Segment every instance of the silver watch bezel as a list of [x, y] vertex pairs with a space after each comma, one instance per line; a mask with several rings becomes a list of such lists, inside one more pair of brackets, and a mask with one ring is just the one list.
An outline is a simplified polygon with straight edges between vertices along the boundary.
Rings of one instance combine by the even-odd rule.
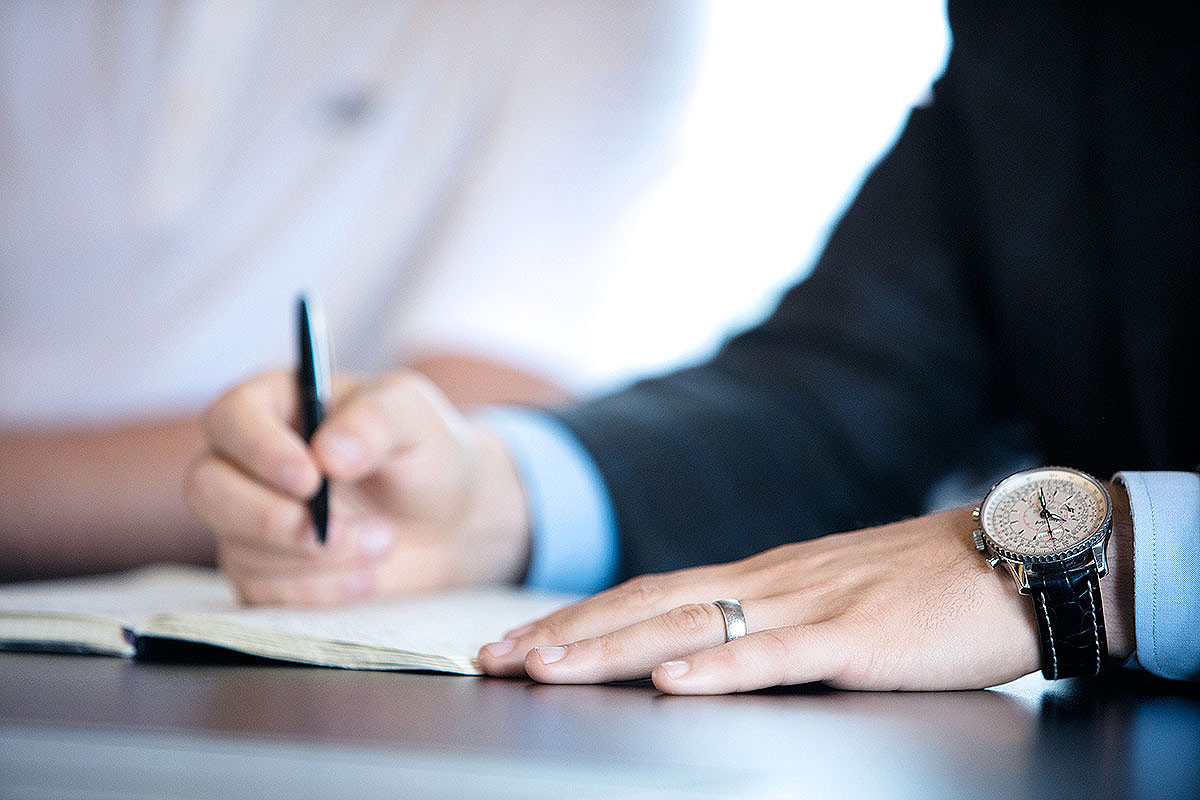
[[[1089, 550], [1093, 552], [1101, 577], [1107, 572], [1103, 549], [1111, 530], [1113, 507], [1111, 496], [1103, 483], [1090, 474], [1074, 468], [1058, 466], [1041, 466], [1014, 472], [994, 484], [975, 510], [979, 539], [992, 554], [1009, 563], [1027, 568], [1060, 564], [1074, 560]], [[986, 530], [983, 517], [983, 510], [996, 492], [1012, 480], [1030, 473], [1052, 471], [1073, 473], [1094, 484], [1099, 490], [1105, 501], [1105, 517], [1094, 533], [1080, 543], [1060, 552], [1042, 555], [1032, 555], [1008, 549], [998, 544]]]

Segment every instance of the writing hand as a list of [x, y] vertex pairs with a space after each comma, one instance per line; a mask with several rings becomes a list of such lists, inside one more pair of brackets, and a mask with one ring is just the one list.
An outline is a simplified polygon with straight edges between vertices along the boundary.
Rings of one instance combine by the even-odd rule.
[[[515, 471], [498, 439], [469, 423], [428, 381], [414, 373], [400, 372], [373, 383], [344, 380], [335, 383], [333, 404], [309, 448], [297, 431], [299, 419], [293, 374], [281, 371], [260, 376], [232, 390], [214, 404], [204, 419], [209, 450], [191, 469], [185, 490], [188, 503], [217, 535], [220, 564], [246, 603], [324, 605], [459, 585], [517, 580], [528, 558], [529, 538], [523, 492]], [[317, 490], [322, 473], [331, 479], [329, 536], [325, 547], [319, 546], [305, 502]]]

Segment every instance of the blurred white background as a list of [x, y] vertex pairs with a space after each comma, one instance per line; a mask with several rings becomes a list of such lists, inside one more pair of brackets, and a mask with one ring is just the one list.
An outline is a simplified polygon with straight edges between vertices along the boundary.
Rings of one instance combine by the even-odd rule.
[[[702, 45], [697, 83], [667, 178], [636, 209], [612, 259], [617, 275], [598, 317], [605, 318], [615, 306], [628, 325], [593, 330], [583, 355], [600, 387], [619, 385], [631, 377], [708, 354], [732, 330], [748, 324], [767, 312], [783, 288], [809, 271], [832, 225], [876, 160], [889, 148], [912, 106], [920, 101], [943, 67], [950, 43], [942, 0], [914, 0], [904, 3], [864, 0], [824, 4], [789, 0], [712, 0]], [[664, 309], [662, 297], [677, 299]]]

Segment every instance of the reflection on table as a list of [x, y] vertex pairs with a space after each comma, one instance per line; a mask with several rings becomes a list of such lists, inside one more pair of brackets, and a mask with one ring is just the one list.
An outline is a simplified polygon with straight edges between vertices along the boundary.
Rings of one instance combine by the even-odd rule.
[[304, 797], [519, 797], [552, 792], [568, 797], [1047, 797], [1200, 797], [1200, 694], [1193, 685], [1165, 683], [1136, 673], [1119, 673], [1101, 681], [1046, 682], [1034, 675], [991, 691], [934, 693], [848, 693], [812, 686], [720, 697], [667, 697], [645, 683], [599, 686], [542, 686], [523, 681], [424, 674], [355, 672], [264, 664], [208, 665], [137, 663], [105, 658], [0, 653], [0, 797], [201, 796]]

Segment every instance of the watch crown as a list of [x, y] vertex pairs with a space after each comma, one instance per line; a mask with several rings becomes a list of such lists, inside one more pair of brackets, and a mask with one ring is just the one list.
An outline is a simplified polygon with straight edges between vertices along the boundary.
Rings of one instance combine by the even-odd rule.
[[986, 552], [986, 546], [982, 537], [982, 531], [977, 529], [973, 533], [973, 541], [976, 548], [979, 552]]

